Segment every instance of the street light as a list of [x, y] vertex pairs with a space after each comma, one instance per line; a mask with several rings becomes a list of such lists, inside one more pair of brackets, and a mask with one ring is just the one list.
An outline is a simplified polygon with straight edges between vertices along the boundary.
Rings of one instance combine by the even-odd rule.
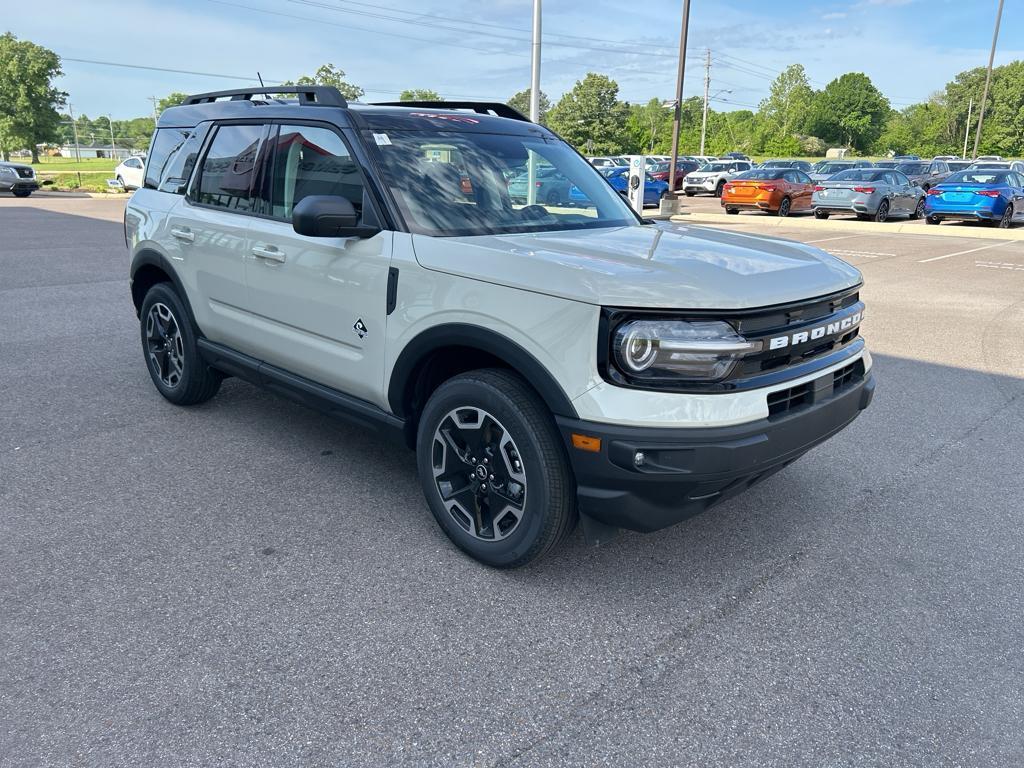
[[705, 150], [705, 143], [708, 109], [708, 105], [709, 101], [714, 99], [724, 93], [732, 94], [732, 90], [728, 89], [721, 89], [712, 96], [708, 96], [706, 91], [703, 109], [702, 127], [701, 134], [700, 150], [699, 154], [703, 157]]

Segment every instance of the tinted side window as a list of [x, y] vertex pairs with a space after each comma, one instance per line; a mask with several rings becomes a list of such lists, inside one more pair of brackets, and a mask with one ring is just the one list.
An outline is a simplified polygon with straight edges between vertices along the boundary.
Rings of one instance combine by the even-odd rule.
[[260, 125], [228, 125], [218, 127], [217, 132], [203, 161], [197, 197], [197, 203], [247, 212], [253, 209], [253, 199], [250, 190], [264, 126]]
[[363, 199], [363, 182], [357, 167], [342, 139], [330, 129], [312, 126], [281, 125], [273, 148], [271, 162], [272, 172], [270, 188], [271, 214], [277, 218], [290, 219], [294, 205], [307, 196], [316, 195], [342, 196], [350, 201], [358, 214], [362, 215]]
[[165, 168], [169, 160], [193, 133], [193, 128], [163, 128], [155, 131], [147, 156], [144, 188], [157, 189]]
[[194, 168], [205, 137], [208, 131], [209, 124], [202, 124], [191, 131], [188, 137], [169, 157], [165, 163], [159, 181], [158, 187], [161, 191], [182, 194]]

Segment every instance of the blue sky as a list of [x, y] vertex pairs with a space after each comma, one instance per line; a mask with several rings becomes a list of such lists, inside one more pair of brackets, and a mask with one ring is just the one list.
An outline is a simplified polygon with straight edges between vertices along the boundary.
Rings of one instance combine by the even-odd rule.
[[[530, 83], [529, 34], [532, 0], [254, 0], [48, 0], [45, 13], [9, 14], [0, 28], [53, 49], [66, 58], [61, 87], [70, 93], [76, 113], [130, 118], [152, 110], [146, 97], [246, 85], [248, 81], [224, 76], [285, 80], [314, 71], [323, 62], [333, 62], [368, 92], [364, 100], [394, 99], [403, 87], [433, 88], [448, 98], [504, 99]], [[864, 71], [898, 108], [926, 98], [961, 70], [986, 63], [998, 0], [851, 0], [847, 2], [797, 2], [793, 0], [692, 0], [686, 96], [702, 92], [704, 48], [712, 49], [712, 90], [717, 110], [757, 106], [775, 73], [792, 62], [803, 63], [816, 88], [846, 71]], [[651, 0], [629, 4], [616, 0], [545, 0], [542, 89], [554, 100], [590, 70], [608, 74], [620, 83], [620, 97], [634, 102], [673, 96], [681, 0]], [[1024, 58], [1024, 0], [1006, 0], [996, 64]], [[211, 73], [214, 77], [106, 66], [69, 60], [82, 59]]]

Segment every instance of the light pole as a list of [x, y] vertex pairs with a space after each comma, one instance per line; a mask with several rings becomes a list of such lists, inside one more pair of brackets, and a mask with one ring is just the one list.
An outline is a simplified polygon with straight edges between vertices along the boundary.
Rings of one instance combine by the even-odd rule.
[[113, 127], [112, 120], [112, 116], [108, 113], [108, 126], [110, 130], [111, 148], [111, 158], [116, 160], [116, 150]]
[[690, 4], [690, 0], [683, 0], [678, 67], [674, 110], [672, 143], [669, 174], [669, 180], [670, 190], [674, 192], [676, 185], [676, 171], [678, 160], [679, 140], [681, 125], [681, 112], [682, 96], [685, 72], [685, 64]]
[[965, 128], [965, 132], [963, 150], [962, 158], [967, 160], [967, 152], [971, 118], [973, 109], [973, 97], [971, 97], [969, 101], [969, 109], [967, 115], [967, 122]]
[[[541, 0], [533, 0], [532, 48], [531, 86], [530, 95], [530, 120], [535, 123], [539, 123], [540, 113], [540, 76], [541, 54]], [[527, 204], [532, 205], [536, 203], [536, 157], [532, 150], [529, 154], [528, 171], [528, 183]]]
[[1004, 2], [1004, 0], [999, 0], [997, 15], [991, 47], [983, 95], [979, 110], [979, 115], [975, 138], [972, 158], [976, 158], [978, 154], [979, 145], [985, 113], [987, 98], [989, 91], [996, 48]]
[[706, 86], [705, 91], [701, 136], [700, 149], [699, 154], [703, 156], [705, 151], [705, 143], [708, 109], [708, 105], [709, 101], [724, 93], [732, 94], [732, 91], [728, 89], [724, 89], [717, 92], [712, 96], [708, 97], [708, 91]]

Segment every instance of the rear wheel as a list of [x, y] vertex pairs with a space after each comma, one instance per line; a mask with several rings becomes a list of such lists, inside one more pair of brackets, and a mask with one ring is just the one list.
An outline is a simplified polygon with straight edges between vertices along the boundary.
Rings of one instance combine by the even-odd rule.
[[874, 222], [882, 223], [886, 222], [888, 218], [890, 206], [888, 200], [883, 200], [879, 205], [873, 218]]
[[921, 219], [925, 214], [925, 208], [926, 204], [924, 196], [918, 200], [918, 201], [914, 211], [909, 218], [915, 220]]
[[786, 217], [790, 215], [791, 209], [791, 201], [789, 197], [784, 197], [776, 214], [780, 217]]
[[739, 213], [739, 209], [732, 207], [728, 207], [725, 209], [727, 214], [732, 215], [738, 215]]
[[1004, 211], [1004, 212], [1000, 219], [998, 220], [997, 227], [1003, 229], [1010, 228], [1014, 214], [1013, 212], [1013, 204], [1008, 204]]
[[421, 484], [432, 514], [449, 538], [466, 553], [484, 564], [500, 568], [520, 567], [541, 556], [561, 542], [574, 527], [577, 519], [572, 475], [554, 421], [541, 400], [518, 375], [506, 370], [486, 369], [459, 375], [442, 384], [431, 396], [422, 413], [417, 434], [417, 460]]
[[141, 339], [148, 369], [154, 384], [162, 396], [171, 402], [180, 405], [194, 405], [212, 398], [219, 389], [223, 376], [207, 366], [200, 356], [196, 342], [197, 336], [183, 303], [169, 283], [158, 283], [148, 291], [143, 301], [140, 314]]
[[815, 210], [814, 213], [815, 218], [820, 220], [824, 220], [829, 218], [830, 214], [828, 211], [819, 210]]
[[556, 190], [550, 190], [546, 196], [545, 200], [547, 205], [557, 206], [561, 202], [559, 194]]

